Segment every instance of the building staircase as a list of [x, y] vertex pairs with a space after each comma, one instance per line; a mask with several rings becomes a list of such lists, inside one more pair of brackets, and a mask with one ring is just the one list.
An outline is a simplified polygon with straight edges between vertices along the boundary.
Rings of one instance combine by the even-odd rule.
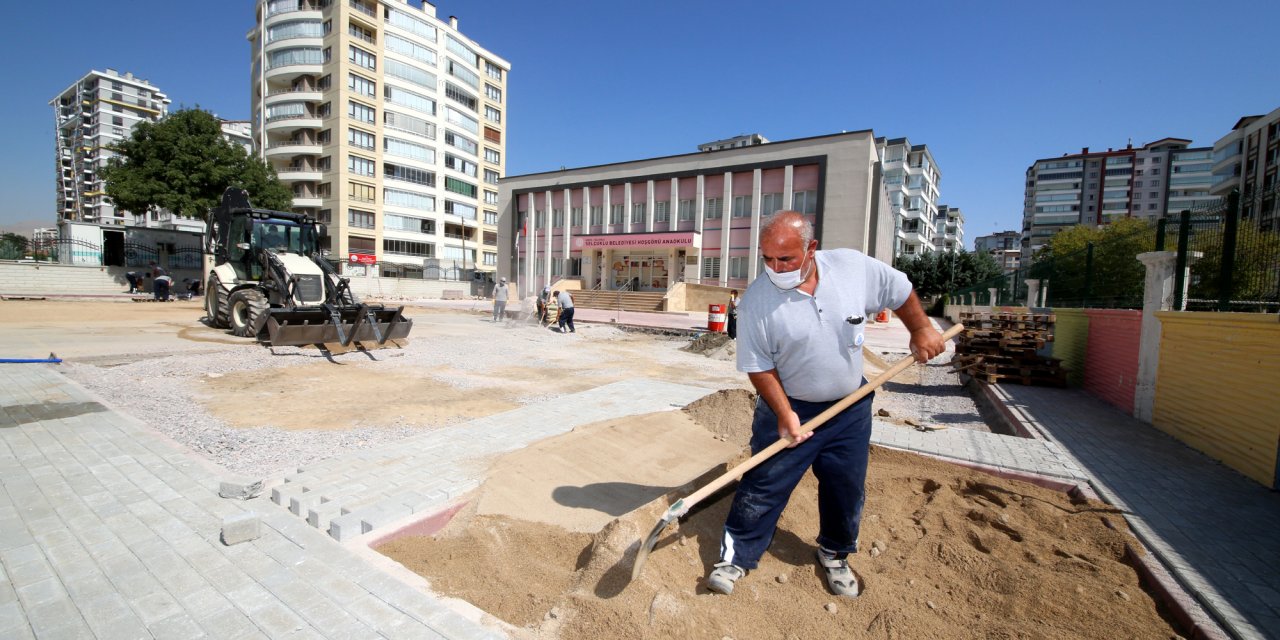
[[647, 312], [664, 312], [664, 292], [648, 292], [593, 290], [571, 290], [575, 307], [597, 309]]

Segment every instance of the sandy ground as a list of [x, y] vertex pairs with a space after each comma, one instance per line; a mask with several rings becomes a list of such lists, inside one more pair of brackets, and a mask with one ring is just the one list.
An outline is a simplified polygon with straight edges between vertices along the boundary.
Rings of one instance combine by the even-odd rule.
[[[721, 529], [731, 498], [728, 494], [700, 506], [678, 526], [670, 526], [634, 584], [629, 577], [637, 546], [667, 507], [663, 498], [609, 523], [595, 534], [582, 531], [583, 520], [562, 506], [535, 514], [484, 509], [489, 486], [480, 489], [479, 509], [473, 502], [436, 537], [403, 537], [378, 549], [426, 578], [436, 591], [471, 602], [515, 627], [515, 636], [540, 639], [689, 638], [1161, 638], [1178, 637], [1124, 560], [1125, 543], [1132, 540], [1120, 515], [1105, 504], [1081, 501], [1033, 485], [1004, 480], [916, 455], [873, 448], [860, 552], [852, 563], [865, 588], [857, 600], [838, 600], [829, 594], [812, 558], [817, 526], [817, 480], [808, 475], [794, 494], [762, 565], [740, 581], [733, 596], [712, 595], [704, 586], [704, 576], [718, 556]], [[750, 394], [736, 393], [713, 398], [683, 415], [665, 414], [673, 425], [701, 416], [707, 428], [738, 448], [746, 441], [748, 430], [728, 428], [722, 416], [748, 411]], [[594, 501], [598, 511], [640, 501], [656, 488], [629, 486]], [[653, 429], [659, 414], [611, 423], [607, 431], [597, 429], [597, 444], [633, 429]], [[555, 460], [581, 449], [576, 433], [540, 443], [542, 457]], [[530, 483], [531, 498], [541, 504], [556, 502], [554, 483]], [[522, 453], [494, 466], [530, 463]], [[674, 495], [691, 493], [693, 485], [680, 488]], [[501, 473], [490, 482], [510, 483]]]

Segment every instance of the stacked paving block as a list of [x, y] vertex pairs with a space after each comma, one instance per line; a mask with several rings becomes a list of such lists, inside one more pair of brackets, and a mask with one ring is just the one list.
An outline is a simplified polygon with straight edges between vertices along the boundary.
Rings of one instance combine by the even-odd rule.
[[1061, 368], [1059, 359], [1039, 355], [1038, 351], [1053, 340], [1054, 315], [1042, 313], [1010, 313], [970, 312], [961, 314], [960, 321], [966, 328], [956, 339], [956, 355], [952, 361], [953, 369], [989, 383], [1011, 382], [1026, 385], [1066, 386], [1066, 372]]

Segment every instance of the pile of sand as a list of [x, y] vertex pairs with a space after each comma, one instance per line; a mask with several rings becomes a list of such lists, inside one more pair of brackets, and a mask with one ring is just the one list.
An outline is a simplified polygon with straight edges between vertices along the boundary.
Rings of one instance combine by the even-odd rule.
[[[1177, 636], [1124, 558], [1126, 542], [1133, 542], [1120, 515], [1105, 504], [1073, 500], [1060, 493], [1028, 484], [1004, 480], [932, 459], [876, 447], [872, 451], [860, 552], [851, 562], [864, 583], [864, 595], [853, 601], [831, 597], [811, 557], [818, 525], [816, 480], [809, 474], [797, 488], [760, 567], [741, 580], [733, 596], [710, 594], [703, 579], [718, 557], [722, 526], [730, 501], [728, 494], [704, 502], [679, 525], [670, 525], [635, 583], [629, 577], [638, 546], [665, 510], [669, 500], [660, 499], [615, 520], [595, 535], [571, 532], [559, 526], [465, 511], [435, 537], [407, 537], [381, 546], [378, 550], [428, 578], [436, 592], [466, 600], [514, 626], [529, 638], [598, 639], [627, 638], [810, 638], [835, 637], [912, 638], [1169, 638]], [[722, 391], [689, 406], [685, 413], [730, 442], [744, 442], [750, 426], [750, 392]], [[671, 493], [685, 496], [696, 487], [686, 485]]]
[[750, 440], [756, 396], [753, 392], [743, 389], [727, 389], [712, 393], [684, 407], [683, 411], [699, 425], [723, 441], [746, 448]]
[[723, 333], [710, 332], [699, 335], [681, 350], [701, 355], [718, 360], [731, 360], [735, 358], [736, 350], [735, 341], [731, 340], [728, 335]]

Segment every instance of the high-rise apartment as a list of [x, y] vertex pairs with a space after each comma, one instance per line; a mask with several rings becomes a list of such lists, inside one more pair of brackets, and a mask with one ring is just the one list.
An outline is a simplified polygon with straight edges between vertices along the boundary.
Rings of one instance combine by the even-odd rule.
[[251, 32], [254, 130], [256, 149], [274, 166], [281, 180], [293, 189], [295, 209], [313, 214], [329, 227], [327, 251], [350, 271], [353, 265], [379, 265], [378, 275], [418, 277], [453, 268], [495, 270], [497, 262], [498, 179], [504, 174], [507, 85], [510, 64], [462, 34], [454, 17], [440, 21], [431, 2], [417, 7], [404, 0], [258, 0], [256, 26]]
[[935, 250], [949, 252], [958, 252], [963, 249], [964, 231], [963, 233], [964, 217], [959, 208], [946, 205], [939, 205], [935, 218], [935, 224], [933, 242]]
[[975, 252], [991, 252], [999, 250], [1017, 249], [1020, 245], [1020, 233], [1016, 231], [1003, 231], [993, 234], [975, 238]]
[[114, 154], [107, 147], [130, 136], [134, 126], [140, 122], [158, 120], [167, 114], [170, 99], [146, 80], [108, 68], [104, 71], [91, 71], [50, 101], [55, 117], [55, 156], [57, 176], [56, 208], [59, 219], [113, 225], [140, 222], [146, 212], [126, 212], [118, 209], [105, 195], [105, 184], [100, 172]]
[[1222, 197], [1236, 189], [1241, 193], [1241, 214], [1244, 219], [1256, 219], [1263, 229], [1272, 230], [1280, 227], [1280, 209], [1277, 205], [1276, 191], [1280, 161], [1280, 107], [1265, 115], [1247, 116], [1239, 119], [1231, 131], [1216, 142], [1213, 148], [1211, 194]]
[[1164, 138], [1138, 148], [1131, 147], [1094, 152], [1085, 147], [1080, 153], [1037, 160], [1026, 171], [1022, 240], [1024, 253], [1035, 252], [1060, 230], [1080, 224], [1100, 226], [1125, 217], [1159, 218], [1209, 201], [1208, 189], [1211, 178], [1211, 148], [1189, 148], [1190, 139]]
[[927, 145], [912, 145], [906, 137], [890, 139], [878, 138], [876, 142], [884, 168], [884, 184], [893, 214], [895, 227], [894, 256], [916, 255], [934, 250], [935, 219], [937, 215], [938, 187], [940, 173]]

